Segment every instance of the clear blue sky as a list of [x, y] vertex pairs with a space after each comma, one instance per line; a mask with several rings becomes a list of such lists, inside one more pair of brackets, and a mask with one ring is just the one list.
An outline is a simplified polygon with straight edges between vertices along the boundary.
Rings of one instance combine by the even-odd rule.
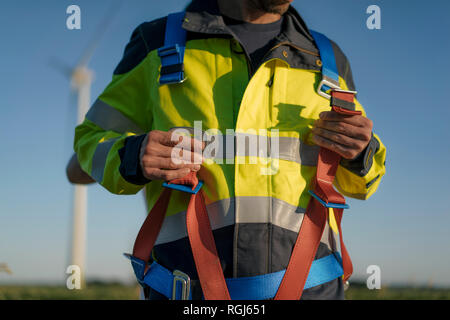
[[[450, 46], [448, 38], [450, 2], [442, 0], [423, 1], [329, 0], [302, 1], [296, 0], [294, 4], [310, 27], [323, 32], [338, 43], [350, 59], [360, 100], [375, 123], [375, 129], [388, 148], [387, 173], [377, 193], [367, 202], [350, 200], [351, 208], [343, 219], [346, 242], [354, 262], [356, 277], [363, 277], [368, 264], [381, 266], [383, 284], [398, 282], [450, 285], [450, 219], [448, 201], [449, 126]], [[0, 274], [0, 283], [25, 282], [55, 282], [63, 284], [69, 259], [72, 187], [65, 179], [65, 166], [72, 153], [72, 141], [76, 115], [74, 107], [70, 105], [68, 80], [47, 65], [50, 57], [57, 57], [70, 64], [74, 64], [95, 32], [110, 2], [105, 0], [96, 1], [8, 0], [0, 3], [0, 36], [2, 40], [0, 66], [1, 171], [0, 196], [0, 262], [7, 262], [15, 275]], [[131, 266], [120, 254], [131, 250], [133, 241], [145, 214], [142, 196], [114, 196], [97, 186], [91, 186], [89, 192], [87, 277], [92, 278], [132, 280]], [[96, 75], [92, 91], [93, 101], [108, 83], [132, 31], [138, 24], [184, 8], [188, 1], [167, 0], [163, 1], [134, 0], [127, 1], [98, 48], [90, 64]], [[76, 3], [82, 8], [82, 31], [66, 30], [66, 7]], [[377, 3], [382, 9], [382, 30], [371, 31], [366, 28], [366, 7]]]

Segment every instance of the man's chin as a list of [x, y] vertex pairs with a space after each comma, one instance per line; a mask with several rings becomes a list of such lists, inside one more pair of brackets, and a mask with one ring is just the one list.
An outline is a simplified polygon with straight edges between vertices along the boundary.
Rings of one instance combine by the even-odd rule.
[[250, 0], [248, 1], [252, 4], [253, 8], [257, 9], [266, 13], [278, 14], [282, 15], [287, 11], [292, 0]]
[[278, 14], [282, 15], [288, 10], [290, 2], [287, 2], [287, 3], [269, 6], [266, 8], [265, 9], [265, 10], [267, 13]]
[[283, 15], [289, 8], [290, 3], [291, 5], [292, 0], [262, 0], [263, 5], [264, 3], [264, 8], [267, 13], [273, 13]]

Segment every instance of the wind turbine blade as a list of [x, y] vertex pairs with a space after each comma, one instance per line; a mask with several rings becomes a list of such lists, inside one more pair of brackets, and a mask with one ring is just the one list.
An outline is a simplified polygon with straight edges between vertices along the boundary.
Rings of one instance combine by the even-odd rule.
[[73, 73], [73, 68], [68, 64], [56, 57], [51, 57], [53, 58], [49, 59], [48, 64], [50, 67], [56, 70], [60, 73], [64, 75], [66, 77], [70, 79]]
[[81, 67], [87, 66], [98, 46], [112, 22], [114, 17], [118, 12], [124, 1], [125, 0], [120, 0], [118, 1], [114, 1], [110, 6], [106, 14], [100, 24], [94, 36], [89, 44], [83, 53], [77, 65]]

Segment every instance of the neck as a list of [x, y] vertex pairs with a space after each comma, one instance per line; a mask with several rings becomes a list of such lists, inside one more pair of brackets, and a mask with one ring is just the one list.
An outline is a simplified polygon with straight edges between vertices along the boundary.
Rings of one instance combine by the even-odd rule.
[[266, 24], [278, 21], [281, 17], [281, 15], [277, 13], [269, 13], [265, 12], [251, 4], [251, 1], [245, 0], [217, 0], [220, 12], [225, 15], [231, 18], [255, 24]]

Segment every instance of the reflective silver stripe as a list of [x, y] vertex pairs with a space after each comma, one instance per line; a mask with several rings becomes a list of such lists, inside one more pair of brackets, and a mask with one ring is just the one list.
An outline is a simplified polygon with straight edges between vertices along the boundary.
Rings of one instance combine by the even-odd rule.
[[[245, 138], [245, 144], [238, 142], [236, 147], [237, 151], [237, 156], [264, 157], [268, 156], [282, 160], [292, 161], [307, 166], [313, 166], [317, 165], [318, 154], [320, 148], [315, 145], [308, 145], [299, 139], [292, 137], [284, 137], [268, 138], [260, 136], [250, 137], [247, 134]], [[278, 139], [278, 151], [273, 147], [274, 139]], [[237, 134], [237, 139], [241, 138], [240, 134]]]
[[109, 105], [99, 99], [98, 98], [90, 109], [86, 116], [86, 118], [100, 127], [105, 130], [110, 131], [114, 131], [120, 133], [130, 132], [138, 134], [146, 133], [141, 128], [122, 113], [116, 109]]
[[[234, 198], [221, 200], [206, 206], [208, 213], [212, 229], [214, 230], [238, 223], [270, 223], [279, 227], [296, 232], [298, 232], [302, 223], [305, 209], [293, 206], [281, 200], [268, 197], [238, 197]], [[186, 211], [166, 217], [159, 235], [156, 242], [157, 245], [178, 240], [187, 237], [186, 222]]]
[[[245, 135], [238, 133], [235, 138], [234, 147], [237, 156], [260, 157], [267, 158], [268, 156], [282, 160], [292, 161], [307, 166], [316, 166], [320, 147], [315, 145], [310, 145], [306, 144], [297, 138], [287, 137], [268, 138], [263, 136], [253, 135]], [[234, 159], [234, 150], [230, 150], [230, 145], [233, 146], [231, 142], [234, 136], [224, 136], [214, 136], [210, 141], [205, 148], [205, 158], [218, 160], [222, 159], [226, 164], [230, 160]], [[278, 138], [278, 152], [272, 145], [277, 138]], [[207, 152], [214, 149], [217, 152]]]
[[92, 164], [91, 177], [100, 184], [103, 180], [104, 170], [109, 152], [115, 143], [117, 142], [118, 138], [114, 138], [102, 143], [98, 144], [96, 149], [92, 160]]
[[[155, 245], [161, 244], [178, 240], [187, 237], [186, 222], [186, 211], [172, 215], [165, 218], [159, 235], [156, 241]], [[214, 230], [234, 224], [234, 199], [224, 199], [208, 205], [206, 206], [211, 224], [211, 228]]]
[[[205, 135], [205, 131], [202, 131], [203, 138], [206, 143], [203, 156], [207, 159], [213, 159], [218, 163], [233, 163], [235, 154], [240, 157], [248, 156], [249, 157], [270, 157], [282, 160], [292, 161], [307, 166], [316, 166], [317, 164], [320, 147], [316, 145], [308, 145], [298, 138], [292, 137], [276, 137], [272, 138], [264, 136], [248, 133], [243, 133], [239, 132], [234, 135]], [[180, 129], [187, 130], [192, 135], [194, 135], [194, 128], [188, 127], [175, 127], [171, 129]], [[276, 143], [275, 139], [278, 139], [278, 146], [271, 146]]]
[[293, 161], [306, 166], [316, 166], [317, 164], [320, 147], [316, 145], [310, 145], [306, 144], [302, 141], [300, 139], [288, 137], [279, 137], [280, 140], [279, 145], [279, 159]]

